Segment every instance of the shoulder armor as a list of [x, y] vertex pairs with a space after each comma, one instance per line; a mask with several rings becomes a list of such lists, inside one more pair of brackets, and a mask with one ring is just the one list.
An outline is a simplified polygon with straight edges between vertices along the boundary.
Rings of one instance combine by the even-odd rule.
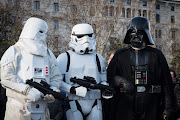
[[67, 66], [67, 62], [68, 58], [66, 57], [68, 57], [66, 53], [64, 53], [60, 54], [57, 58], [57, 62], [60, 72], [60, 73], [65, 74], [66, 72]]
[[97, 52], [96, 54], [99, 60], [101, 68], [100, 66], [101, 70], [99, 71], [102, 73], [106, 73], [106, 66], [104, 58], [99, 54]]
[[50, 58], [55, 65], [57, 65], [56, 57], [54, 55], [51, 51], [52, 50], [48, 49], [48, 52], [50, 56]]
[[12, 62], [15, 60], [15, 55], [16, 51], [14, 46], [12, 46], [8, 48], [3, 55], [1, 59], [1, 66], [3, 66]]

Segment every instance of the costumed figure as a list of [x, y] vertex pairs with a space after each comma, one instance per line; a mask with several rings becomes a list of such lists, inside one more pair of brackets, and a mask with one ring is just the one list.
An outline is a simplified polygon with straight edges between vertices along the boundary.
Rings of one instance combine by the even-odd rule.
[[54, 101], [54, 97], [49, 94], [44, 95], [37, 89], [27, 84], [26, 83], [29, 78], [38, 83], [41, 81], [41, 80], [49, 84], [51, 89], [55, 90], [59, 89], [60, 81], [61, 83], [62, 77], [60, 73], [59, 74], [59, 69], [57, 65], [56, 59], [52, 52], [47, 48], [46, 41], [48, 27], [47, 23], [43, 20], [38, 18], [32, 17], [27, 20], [22, 31], [18, 41], [16, 44], [8, 48], [4, 54], [1, 60], [1, 83], [6, 89], [6, 93], [8, 100], [6, 106], [5, 120], [49, 120], [49, 111], [47, 107], [48, 102]]
[[[4, 120], [5, 113], [6, 107], [6, 100], [7, 102], [6, 92], [4, 88], [3, 88], [1, 84], [0, 85], [0, 109], [1, 107], [0, 112], [0, 120]], [[0, 71], [1, 71], [1, 64], [0, 66]], [[1, 76], [1, 72], [0, 72], [0, 76]], [[1, 80], [0, 79], [0, 81], [1, 81]]]
[[[64, 81], [69, 84], [67, 85], [69, 86], [62, 85], [61, 89], [66, 91], [69, 90], [71, 94], [68, 94], [68, 99], [73, 101], [69, 102], [69, 107], [67, 110], [67, 119], [70, 120], [102, 120], [102, 115], [101, 94], [101, 90], [97, 89], [89, 89], [88, 87], [88, 91], [84, 91], [80, 89], [79, 91], [74, 92], [74, 90], [78, 89], [80, 85], [72, 82], [71, 78], [85, 80], [81, 83], [86, 82], [93, 81], [92, 83], [104, 85], [108, 85], [106, 81], [107, 80], [106, 75], [106, 69], [105, 62], [103, 58], [100, 54], [96, 53], [95, 52], [96, 46], [96, 42], [95, 37], [92, 26], [88, 24], [78, 24], [73, 27], [71, 36], [71, 40], [69, 43], [69, 47], [73, 50], [69, 50], [65, 53], [60, 54], [57, 59], [60, 71], [64, 77]], [[76, 92], [81, 91], [82, 96], [77, 96], [79, 93]]]
[[121, 49], [116, 52], [109, 65], [107, 71], [108, 80], [109, 84], [114, 86], [115, 90], [114, 96], [111, 100], [107, 110], [105, 111], [107, 115], [109, 112], [108, 119], [111, 120], [159, 120], [163, 119], [163, 113], [167, 114], [166, 115], [166, 120], [174, 120], [174, 100], [172, 82], [170, 74], [168, 65], [164, 56], [160, 50], [153, 48], [149, 46], [154, 44], [150, 31], [150, 23], [148, 19], [144, 17], [134, 17], [130, 22], [130, 27], [129, 27], [123, 43], [131, 45], [129, 47]]

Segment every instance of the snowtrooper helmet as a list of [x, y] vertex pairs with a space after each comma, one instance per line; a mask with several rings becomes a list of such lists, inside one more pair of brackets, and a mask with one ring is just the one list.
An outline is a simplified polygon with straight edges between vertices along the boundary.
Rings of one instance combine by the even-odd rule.
[[96, 42], [95, 37], [92, 26], [88, 24], [78, 24], [74, 26], [72, 30], [71, 37], [71, 41], [69, 43], [69, 47], [73, 49], [76, 53], [80, 54], [84, 54], [93, 53], [95, 51], [96, 47]]
[[143, 46], [143, 42], [147, 45], [154, 45], [154, 42], [151, 35], [150, 30], [150, 23], [148, 19], [144, 17], [138, 16], [139, 17], [135, 17], [131, 19], [130, 24], [130, 25], [126, 34], [124, 41], [125, 44], [130, 44], [134, 47], [135, 47], [139, 48]]
[[31, 39], [41, 43], [46, 44], [46, 39], [47, 35], [48, 27], [47, 23], [43, 20], [38, 18], [32, 17], [30, 18], [29, 18], [26, 22], [19, 38], [22, 39]]

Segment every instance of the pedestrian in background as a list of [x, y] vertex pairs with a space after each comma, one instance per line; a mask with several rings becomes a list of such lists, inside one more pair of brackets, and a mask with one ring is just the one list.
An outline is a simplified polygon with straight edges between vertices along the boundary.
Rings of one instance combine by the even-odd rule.
[[[3, 88], [1, 84], [0, 85], [0, 120], [4, 120], [5, 113], [6, 107], [6, 100], [7, 102], [6, 92], [4, 88]], [[1, 64], [0, 66], [0, 72], [1, 70]], [[1, 71], [0, 73], [0, 78], [1, 76]], [[0, 81], [1, 81], [1, 80], [0, 79]]]

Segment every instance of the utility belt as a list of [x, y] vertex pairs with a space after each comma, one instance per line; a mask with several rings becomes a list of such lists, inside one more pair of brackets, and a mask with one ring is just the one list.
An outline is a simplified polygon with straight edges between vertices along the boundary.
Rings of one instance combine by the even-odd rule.
[[161, 93], [161, 86], [159, 85], [148, 85], [144, 86], [136, 86], [136, 92], [139, 93], [145, 93], [143, 92], [150, 93]]
[[[146, 86], [141, 85], [143, 86], [139, 85], [137, 86], [135, 86], [136, 93], [161, 93], [161, 85], [144, 85]], [[120, 93], [126, 93], [126, 91], [122, 88], [120, 88]]]
[[136, 70], [134, 71], [135, 75], [134, 77], [135, 79], [135, 84], [136, 88], [135, 88], [137, 93], [145, 93], [143, 92], [150, 93], [161, 93], [161, 85], [148, 85], [148, 81], [149, 71], [147, 70]]

